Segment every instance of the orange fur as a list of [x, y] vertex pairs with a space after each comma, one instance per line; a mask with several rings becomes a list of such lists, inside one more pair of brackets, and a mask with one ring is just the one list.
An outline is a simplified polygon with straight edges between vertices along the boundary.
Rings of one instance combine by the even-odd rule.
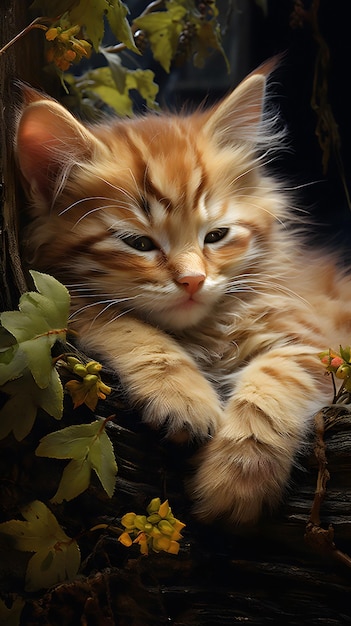
[[33, 94], [19, 118], [16, 142], [17, 158], [32, 207], [33, 222], [24, 241], [33, 268], [50, 272], [67, 285], [72, 295], [72, 325], [76, 325], [85, 347], [101, 353], [118, 372], [133, 405], [143, 410], [143, 419], [153, 427], [165, 427], [171, 437], [184, 431], [204, 441], [189, 488], [197, 515], [207, 521], [224, 515], [234, 523], [255, 521], [265, 505], [275, 506], [287, 482], [295, 458], [304, 442], [314, 412], [332, 399], [332, 387], [316, 355], [321, 350], [349, 342], [350, 319], [343, 304], [351, 298], [350, 282], [329, 255], [309, 251], [289, 228], [289, 201], [281, 185], [267, 174], [263, 166], [268, 154], [280, 137], [264, 113], [266, 83], [270, 65], [249, 76], [234, 92], [212, 110], [185, 116], [159, 115], [85, 128], [57, 103]]

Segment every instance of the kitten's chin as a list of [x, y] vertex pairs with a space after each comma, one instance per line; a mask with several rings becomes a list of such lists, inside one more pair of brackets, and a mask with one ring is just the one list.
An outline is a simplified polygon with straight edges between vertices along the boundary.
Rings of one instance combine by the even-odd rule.
[[174, 308], [170, 308], [159, 312], [153, 311], [150, 321], [165, 330], [172, 331], [179, 331], [196, 326], [198, 324], [209, 314], [208, 306], [193, 301], [189, 301], [179, 306], [174, 306]]

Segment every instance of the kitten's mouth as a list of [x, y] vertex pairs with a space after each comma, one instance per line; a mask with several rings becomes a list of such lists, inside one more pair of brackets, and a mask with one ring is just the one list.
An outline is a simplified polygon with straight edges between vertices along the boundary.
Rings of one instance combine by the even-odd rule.
[[173, 330], [182, 329], [196, 325], [203, 318], [207, 311], [207, 307], [199, 300], [189, 297], [184, 300], [184, 296], [172, 304], [165, 308], [157, 315], [154, 314], [154, 320], [164, 328]]
[[185, 300], [183, 300], [179, 303], [177, 308], [188, 309], [190, 309], [196, 306], [198, 306], [202, 304], [200, 302], [196, 300], [191, 296], [191, 297]]

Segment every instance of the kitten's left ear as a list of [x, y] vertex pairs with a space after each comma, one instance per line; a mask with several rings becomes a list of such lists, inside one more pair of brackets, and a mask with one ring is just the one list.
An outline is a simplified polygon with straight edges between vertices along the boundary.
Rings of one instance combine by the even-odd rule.
[[60, 104], [27, 87], [22, 89], [27, 106], [23, 108], [18, 120], [15, 150], [20, 170], [26, 182], [29, 193], [36, 205], [40, 205], [46, 209], [50, 207], [56, 193], [61, 187], [71, 168], [76, 164], [93, 159], [97, 154], [105, 152], [105, 146], [87, 129], [78, 121]]
[[214, 108], [204, 128], [209, 135], [214, 137], [219, 144], [223, 147], [230, 147], [237, 143], [246, 142], [253, 145], [257, 143], [262, 130], [263, 116], [267, 81], [271, 73], [276, 67], [278, 60], [277, 58], [273, 58], [261, 66], [243, 80], [233, 92]]

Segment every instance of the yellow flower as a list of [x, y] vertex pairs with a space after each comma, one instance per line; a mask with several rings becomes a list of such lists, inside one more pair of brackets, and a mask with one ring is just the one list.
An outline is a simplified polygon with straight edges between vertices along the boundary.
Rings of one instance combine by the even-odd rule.
[[[76, 408], [84, 403], [94, 412], [99, 399], [105, 400], [107, 395], [111, 394], [111, 388], [102, 381], [100, 376], [100, 372], [102, 368], [101, 364], [95, 361], [89, 361], [86, 365], [74, 357], [67, 356], [66, 359], [66, 366], [74, 375], [80, 378], [80, 380], [71, 380], [66, 383], [65, 388], [71, 396], [74, 404], [74, 408]], [[64, 56], [63, 62], [67, 61], [76, 53], [72, 50], [67, 50]], [[68, 55], [68, 60], [66, 58]]]
[[53, 28], [49, 28], [45, 34], [45, 36], [48, 41], [52, 41], [57, 38], [60, 29], [56, 27], [57, 28], [51, 27]]
[[[142, 554], [147, 555], [150, 549], [156, 552], [164, 551], [171, 554], [178, 554], [180, 547], [178, 541], [182, 539], [181, 530], [186, 526], [181, 521], [175, 518], [167, 499], [163, 504], [159, 498], [153, 498], [147, 508], [148, 515], [138, 515], [132, 512], [125, 514], [120, 521], [126, 530], [119, 536], [119, 541], [124, 545], [128, 547], [133, 543], [138, 543]], [[129, 540], [125, 536], [128, 534]]]
[[136, 514], [131, 512], [124, 515], [121, 520], [122, 525], [126, 528], [131, 530], [135, 528], [134, 522], [136, 515]]
[[125, 532], [121, 534], [118, 539], [124, 546], [129, 547], [131, 546], [133, 542], [128, 532]]
[[67, 70], [73, 62], [78, 62], [84, 57], [90, 57], [92, 46], [88, 41], [81, 39], [76, 39], [76, 35], [81, 31], [81, 26], [75, 25], [65, 29], [59, 26], [49, 28], [45, 34], [46, 40], [51, 44], [47, 52], [47, 60], [55, 64], [60, 69], [63, 71]]

